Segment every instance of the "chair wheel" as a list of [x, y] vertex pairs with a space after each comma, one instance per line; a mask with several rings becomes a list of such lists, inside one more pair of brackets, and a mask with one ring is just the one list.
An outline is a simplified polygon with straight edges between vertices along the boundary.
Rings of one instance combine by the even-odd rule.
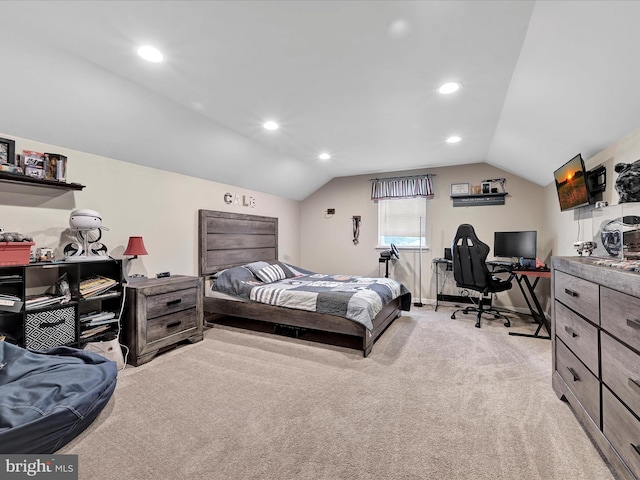
[[510, 327], [511, 326], [510, 321], [508, 321], [504, 323], [505, 328], [506, 327]]
[[494, 319], [497, 319], [501, 317], [498, 315], [494, 315]]
[[455, 314], [452, 314], [451, 317], [451, 319], [455, 319], [456, 318]]
[[481, 328], [481, 326], [479, 322], [475, 324], [476, 329], [477, 328]]

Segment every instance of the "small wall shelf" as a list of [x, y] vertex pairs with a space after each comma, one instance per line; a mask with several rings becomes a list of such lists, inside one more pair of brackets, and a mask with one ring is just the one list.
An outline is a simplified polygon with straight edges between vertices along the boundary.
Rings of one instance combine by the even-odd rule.
[[4, 172], [0, 172], [0, 182], [6, 183], [26, 185], [64, 190], [81, 190], [85, 188], [85, 186], [77, 183], [67, 183], [54, 180], [49, 180], [41, 179], [24, 175]]
[[487, 205], [505, 205], [505, 196], [509, 194], [506, 191], [501, 193], [479, 194], [451, 195], [454, 207], [463, 207]]

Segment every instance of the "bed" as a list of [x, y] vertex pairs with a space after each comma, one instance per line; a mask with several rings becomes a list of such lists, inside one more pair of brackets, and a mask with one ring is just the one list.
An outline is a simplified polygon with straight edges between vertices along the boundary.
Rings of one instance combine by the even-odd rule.
[[[411, 294], [402, 286], [401, 293], [380, 306], [369, 326], [341, 316], [315, 311], [303, 310], [239, 299], [233, 296], [216, 294], [210, 287], [212, 277], [219, 277], [223, 271], [260, 262], [271, 264], [282, 264], [278, 259], [278, 218], [207, 210], [199, 210], [199, 273], [205, 280], [204, 308], [206, 325], [211, 326], [216, 323], [245, 327], [255, 321], [268, 326], [269, 331], [297, 336], [305, 332], [331, 334], [325, 338], [343, 336], [356, 340], [356, 348], [361, 349], [365, 357], [369, 355], [375, 342], [395, 319], [400, 316], [402, 310], [409, 311], [411, 303]], [[295, 267], [296, 273], [306, 273]]]

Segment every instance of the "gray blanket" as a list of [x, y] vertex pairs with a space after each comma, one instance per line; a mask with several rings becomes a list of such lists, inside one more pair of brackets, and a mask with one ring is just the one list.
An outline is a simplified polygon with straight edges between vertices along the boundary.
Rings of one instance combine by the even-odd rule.
[[212, 288], [218, 291], [256, 302], [338, 316], [350, 319], [363, 325], [369, 330], [373, 330], [372, 320], [381, 311], [384, 306], [397, 297], [401, 297], [401, 309], [409, 311], [411, 303], [411, 294], [403, 284], [392, 279], [314, 273], [286, 264], [280, 264], [287, 273], [287, 278], [267, 283], [259, 280], [247, 266], [235, 267], [221, 273], [216, 279]]

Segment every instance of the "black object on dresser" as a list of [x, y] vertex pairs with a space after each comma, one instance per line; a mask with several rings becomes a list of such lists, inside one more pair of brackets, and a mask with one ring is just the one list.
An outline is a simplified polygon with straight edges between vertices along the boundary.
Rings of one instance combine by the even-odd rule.
[[169, 277], [144, 280], [126, 286], [126, 309], [124, 334], [123, 339], [129, 350], [128, 363], [137, 366], [147, 362], [163, 351], [183, 341], [197, 342], [203, 340], [203, 311], [202, 307], [203, 291], [202, 277], [176, 275]]
[[552, 339], [553, 345], [553, 388], [557, 395], [569, 402], [593, 440], [621, 478], [635, 480], [640, 477], [640, 274], [594, 264], [594, 259], [580, 257], [553, 257], [552, 261], [553, 303]]

